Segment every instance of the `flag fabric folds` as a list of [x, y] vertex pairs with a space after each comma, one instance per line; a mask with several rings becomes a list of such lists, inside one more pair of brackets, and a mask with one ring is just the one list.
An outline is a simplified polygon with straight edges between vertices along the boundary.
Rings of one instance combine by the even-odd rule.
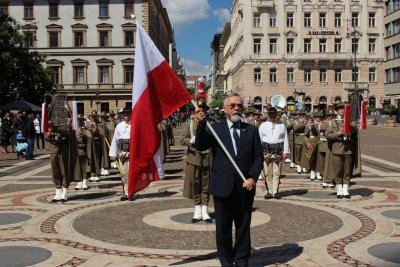
[[191, 97], [187, 90], [166, 61], [142, 26], [137, 22], [135, 57], [134, 82], [132, 100], [132, 117], [130, 143], [129, 175], [128, 184], [128, 197], [132, 197], [132, 195], [148, 186], [151, 181], [159, 180], [156, 164], [153, 158], [160, 146], [160, 139], [157, 124], [170, 115], [179, 108], [191, 100]]
[[75, 130], [79, 128], [78, 124], [78, 120], [77, 117], [78, 119], [77, 106], [77, 101], [73, 100], [72, 103], [72, 129]]
[[41, 121], [41, 132], [43, 133], [47, 133], [48, 131], [48, 105], [45, 101], [43, 104], [42, 102]]

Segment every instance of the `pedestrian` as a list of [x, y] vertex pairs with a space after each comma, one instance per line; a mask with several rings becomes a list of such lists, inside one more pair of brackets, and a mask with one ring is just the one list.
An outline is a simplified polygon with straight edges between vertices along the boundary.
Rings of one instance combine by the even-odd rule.
[[10, 122], [8, 113], [6, 113], [0, 122], [1, 126], [0, 127], [0, 141], [2, 149], [2, 153], [9, 153], [8, 150], [8, 146], [10, 145], [10, 141], [11, 135], [12, 135]]
[[[212, 126], [216, 134], [222, 142], [246, 179], [244, 182], [216, 139], [206, 127], [206, 115], [200, 108], [196, 113], [196, 119], [200, 121], [197, 130], [195, 141], [196, 150], [203, 151], [211, 148], [213, 152], [213, 158], [209, 182], [209, 193], [213, 195], [214, 203], [216, 226], [216, 243], [218, 256], [222, 266], [247, 266], [251, 252], [250, 227], [253, 203], [255, 195], [256, 183], [261, 172], [263, 164], [263, 152], [258, 129], [254, 126], [241, 122], [243, 109], [243, 99], [238, 93], [227, 97], [224, 103], [224, 108], [226, 119], [216, 123]], [[235, 225], [235, 243], [232, 247], [232, 228], [233, 222]]]
[[[34, 122], [34, 124], [36, 135], [36, 145], [39, 152], [40, 148], [40, 147], [42, 147], [42, 151], [45, 151], [45, 144], [44, 135], [42, 131], [41, 125], [41, 121], [40, 114], [36, 114], [36, 116], [33, 122]], [[39, 139], [41, 142], [41, 146], [40, 145]]]
[[28, 147], [27, 146], [26, 158], [24, 159], [29, 160], [33, 160], [34, 143], [35, 133], [36, 133], [34, 125], [34, 115], [32, 114], [28, 114], [30, 115], [27, 115], [26, 123], [22, 131], [23, 136], [27, 139]]
[[282, 161], [288, 158], [290, 152], [289, 149], [289, 144], [287, 134], [286, 126], [281, 120], [277, 120], [277, 109], [271, 106], [268, 110], [268, 120], [262, 123], [259, 128], [259, 132], [264, 151], [264, 167], [263, 172], [264, 172], [266, 188], [267, 192], [264, 198], [267, 199], [273, 198], [280, 199], [279, 190], [279, 185], [281, 173], [281, 169]]

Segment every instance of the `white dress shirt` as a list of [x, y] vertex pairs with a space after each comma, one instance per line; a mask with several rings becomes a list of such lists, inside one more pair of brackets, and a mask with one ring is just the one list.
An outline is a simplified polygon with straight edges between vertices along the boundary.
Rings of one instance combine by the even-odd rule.
[[112, 157], [117, 157], [118, 151], [118, 140], [123, 139], [130, 139], [131, 121], [127, 122], [123, 121], [116, 126], [112, 140], [109, 152], [109, 156]]
[[[233, 126], [233, 122], [228, 119], [227, 118], [227, 122], [230, 133], [231, 139], [233, 144], [234, 152], [235, 150], [235, 155], [237, 155], [237, 148], [235, 140], [233, 136], [233, 130], [235, 130]], [[237, 131], [239, 138], [240, 136], [240, 130], [238, 127], [236, 130]]]
[[270, 144], [284, 143], [283, 152], [284, 153], [290, 153], [288, 140], [286, 127], [285, 126], [281, 121], [278, 121], [274, 123], [270, 121], [265, 121], [260, 125], [259, 130], [261, 141]]

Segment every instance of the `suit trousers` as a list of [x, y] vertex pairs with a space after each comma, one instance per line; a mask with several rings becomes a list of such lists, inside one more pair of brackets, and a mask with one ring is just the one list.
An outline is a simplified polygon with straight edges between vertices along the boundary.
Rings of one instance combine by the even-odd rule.
[[273, 196], [278, 193], [279, 187], [280, 176], [281, 172], [281, 168], [282, 162], [278, 164], [274, 163], [276, 162], [271, 161], [268, 165], [264, 161], [264, 173], [266, 178], [265, 181], [267, 192], [272, 194], [271, 195]]
[[295, 164], [300, 165], [302, 152], [303, 145], [299, 144], [295, 144]]
[[[246, 193], [243, 197], [239, 195], [236, 185], [232, 193], [227, 197], [221, 197], [213, 196], [214, 202], [216, 225], [216, 243], [218, 256], [222, 267], [233, 266], [234, 262], [236, 266], [247, 266], [249, 258], [251, 254], [250, 223], [251, 225], [252, 208], [254, 200], [254, 194], [250, 193]], [[232, 235], [232, 222], [234, 222], [235, 228], [235, 243], [233, 246]]]
[[335, 171], [335, 180], [336, 184], [349, 184], [352, 173], [352, 155], [350, 154], [344, 154], [338, 155], [332, 154], [332, 165]]

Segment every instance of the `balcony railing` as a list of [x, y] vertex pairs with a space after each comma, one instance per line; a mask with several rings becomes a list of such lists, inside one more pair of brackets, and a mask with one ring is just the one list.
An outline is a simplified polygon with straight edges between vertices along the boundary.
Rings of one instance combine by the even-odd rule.
[[274, 0], [258, 0], [257, 7], [262, 8], [273, 8], [274, 6]]
[[340, 53], [332, 52], [308, 52], [310, 53], [298, 52], [297, 56], [299, 60], [332, 60], [351, 60], [352, 58], [352, 54], [347, 52], [338, 52]]

